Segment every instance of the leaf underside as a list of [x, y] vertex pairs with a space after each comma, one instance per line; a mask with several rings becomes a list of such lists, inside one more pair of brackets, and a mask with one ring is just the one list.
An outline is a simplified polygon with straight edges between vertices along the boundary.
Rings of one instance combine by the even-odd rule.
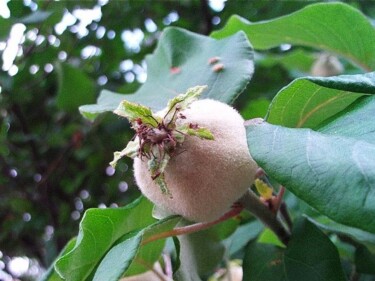
[[300, 10], [285, 16], [265, 21], [252, 23], [238, 16], [232, 16], [223, 29], [216, 31], [211, 35], [215, 38], [224, 38], [233, 34], [239, 30], [243, 30], [246, 34], [253, 45], [255, 49], [262, 50], [269, 49], [285, 43], [316, 48], [340, 55], [367, 71], [375, 70], [375, 30], [371, 23], [366, 16], [356, 9], [344, 3], [337, 2], [335, 3], [320, 3], [309, 5]]
[[203, 93], [202, 98], [212, 98], [227, 103], [232, 102], [244, 89], [252, 76], [254, 70], [253, 63], [253, 50], [247, 38], [243, 32], [239, 32], [226, 39], [218, 40], [200, 35], [178, 28], [165, 28], [154, 53], [146, 57], [148, 72], [147, 80], [138, 91], [130, 95], [125, 95], [103, 90], [95, 104], [81, 106], [80, 111], [86, 118], [94, 119], [98, 114], [116, 109], [120, 102], [125, 99], [131, 102], [135, 102], [149, 107], [155, 111], [163, 109], [169, 100], [191, 87], [199, 85], [207, 85], [207, 90]]

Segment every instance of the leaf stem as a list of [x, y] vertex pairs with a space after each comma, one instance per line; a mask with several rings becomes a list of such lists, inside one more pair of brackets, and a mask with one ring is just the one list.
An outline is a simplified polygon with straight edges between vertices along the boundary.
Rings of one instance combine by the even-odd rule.
[[286, 245], [288, 244], [290, 237], [290, 232], [288, 231], [277, 217], [277, 214], [274, 213], [269, 209], [264, 204], [252, 190], [248, 188], [248, 190], [239, 201], [243, 206], [246, 209], [259, 219], [277, 235], [280, 240]]
[[237, 205], [233, 207], [233, 208], [218, 219], [210, 222], [203, 222], [181, 227], [177, 227], [169, 231], [164, 232], [154, 235], [143, 241], [142, 242], [142, 246], [147, 244], [156, 240], [162, 239], [175, 236], [184, 235], [204, 230], [209, 228], [219, 223], [229, 219], [238, 215], [243, 209], [242, 205]]

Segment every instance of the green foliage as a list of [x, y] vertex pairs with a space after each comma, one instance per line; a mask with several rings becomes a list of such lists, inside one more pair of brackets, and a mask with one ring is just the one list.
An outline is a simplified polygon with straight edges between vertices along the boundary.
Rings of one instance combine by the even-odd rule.
[[[36, 1], [36, 7], [21, 1], [9, 1], [10, 19], [0, 18], [1, 54], [5, 61], [6, 41], [15, 23], [25, 26], [25, 38], [16, 44], [21, 48], [13, 63], [17, 71], [4, 69], [0, 70], [0, 162], [2, 195], [0, 199], [0, 250], [7, 264], [11, 256], [24, 255], [35, 259], [48, 270], [40, 280], [115, 280], [149, 271], [156, 261], [178, 281], [206, 280], [233, 259], [243, 259], [244, 280], [369, 280], [373, 280], [375, 259], [374, 189], [375, 185], [375, 71], [375, 33], [371, 18], [375, 17], [375, 5], [362, 1], [315, 3], [296, 1], [227, 1], [222, 11], [213, 9], [204, 1], [165, 2], [129, 0], [99, 4], [95, 1]], [[275, 225], [263, 224], [246, 211], [235, 217], [195, 233], [188, 232], [191, 227], [204, 228], [175, 216], [160, 215], [153, 217], [153, 205], [143, 197], [133, 201], [139, 194], [133, 183], [131, 161], [120, 161], [115, 175], [109, 166], [113, 152], [126, 146], [133, 134], [127, 121], [108, 114], [98, 117], [102, 113], [115, 110], [132, 121], [141, 114], [144, 122], [157, 125], [151, 114], [167, 106], [171, 109], [182, 102], [180, 94], [197, 85], [208, 85], [202, 97], [234, 104], [246, 119], [263, 117], [265, 121], [252, 121], [246, 126], [250, 153], [267, 174], [277, 190], [280, 183], [286, 188], [285, 203], [274, 217], [273, 201], [263, 200], [262, 209], [291, 239], [283, 240]], [[339, 59], [339, 75], [330, 77], [311, 77], [323, 52]], [[88, 25], [85, 35], [79, 33], [81, 21], [77, 16], [83, 8], [100, 10], [101, 16]], [[182, 128], [182, 133], [212, 139], [210, 132], [203, 128]], [[75, 20], [64, 32], [57, 31], [56, 26], [69, 12]], [[142, 39], [138, 47], [130, 47], [126, 34], [135, 34], [140, 30]], [[138, 153], [138, 143], [133, 141], [130, 148], [117, 155]], [[77, 219], [83, 214], [77, 238], [70, 239], [77, 231]], [[287, 206], [293, 222], [287, 221]], [[103, 203], [111, 208], [94, 208]], [[146, 69], [147, 64], [147, 80], [141, 79]], [[129, 183], [129, 192], [121, 193]], [[79, 112], [92, 122], [82, 119]], [[263, 221], [266, 217], [255, 213]]]
[[375, 76], [375, 72], [362, 75], [345, 75], [332, 78], [317, 78], [313, 77], [299, 78], [284, 88], [276, 95], [268, 109], [266, 120], [272, 124], [298, 128], [303, 127], [312, 128], [316, 128], [323, 122], [343, 110], [360, 97], [367, 94], [371, 94], [375, 92], [375, 86], [373, 82]]
[[108, 252], [100, 263], [97, 270], [92, 280], [111, 280], [115, 281], [117, 280], [126, 273], [126, 275], [134, 275], [142, 273], [150, 269], [149, 266], [156, 262], [159, 258], [164, 247], [165, 240], [161, 239], [143, 245], [141, 241], [146, 241], [150, 238], [155, 235], [172, 229], [181, 219], [180, 217], [171, 217], [159, 221], [142, 230], [132, 237], [126, 237], [124, 241], [117, 244]]
[[80, 224], [80, 231], [78, 235], [76, 244], [72, 250], [58, 259], [55, 266], [56, 270], [64, 279], [75, 280], [85, 280], [92, 272], [104, 255], [113, 245], [116, 241], [126, 234], [148, 226], [155, 221], [151, 215], [152, 209], [152, 205], [147, 199], [141, 198], [129, 205], [122, 208], [114, 209], [92, 209], [87, 211]]
[[275, 19], [256, 23], [252, 23], [238, 16], [233, 16], [228, 22], [222, 30], [213, 33], [214, 38], [222, 38], [230, 35], [240, 30], [245, 31], [255, 49], [263, 50], [278, 46], [283, 43], [288, 43], [296, 45], [308, 46], [321, 49], [338, 54], [350, 60], [367, 71], [375, 69], [375, 45], [372, 43], [375, 36], [375, 31], [369, 20], [359, 11], [348, 5], [338, 2], [336, 3], [322, 3], [311, 5], [292, 14]]
[[[41, 278], [40, 281], [59, 281], [63, 280], [60, 276], [55, 270], [54, 266], [55, 262], [54, 261], [46, 272]], [[63, 256], [69, 252], [73, 249], [76, 243], [76, 238], [74, 238], [70, 240], [62, 250], [56, 260], [62, 256]]]
[[[339, 222], [353, 226], [375, 233], [375, 225], [372, 220], [374, 195], [373, 189], [375, 149], [373, 143], [362, 139], [362, 135], [358, 137], [346, 137], [338, 135], [333, 131], [328, 134], [313, 131], [309, 129], [292, 129], [264, 123], [247, 126], [247, 133], [252, 155], [257, 162], [271, 176], [287, 187], [299, 197], [324, 214]], [[348, 131], [351, 130], [356, 131], [362, 124], [355, 122], [346, 127]]]
[[[59, 88], [56, 99], [57, 105], [60, 109], [67, 111], [76, 111], [79, 106], [83, 104], [88, 103], [94, 100], [95, 96], [95, 87], [93, 82], [86, 74], [82, 72], [78, 69], [73, 67], [68, 64], [62, 63], [55, 64], [56, 70], [58, 77], [58, 84]], [[78, 83], [81, 87], [77, 88]]]
[[287, 280], [291, 281], [304, 280], [346, 280], [344, 273], [341, 266], [339, 256], [337, 250], [327, 236], [326, 236], [315, 226], [306, 219], [298, 219], [293, 230], [291, 239], [286, 249], [281, 248], [272, 245], [252, 242], [247, 247], [243, 265], [244, 269], [244, 280], [248, 281], [261, 280]]
[[359, 246], [356, 250], [355, 255], [355, 261], [356, 267], [358, 272], [362, 273], [371, 274], [375, 274], [375, 255], [372, 254], [367, 248], [363, 246]]
[[198, 281], [209, 275], [222, 260], [225, 253], [225, 248], [221, 241], [227, 237], [229, 231], [229, 235], [235, 230], [238, 224], [233, 220], [229, 220], [227, 221], [207, 230], [179, 237], [180, 251], [179, 259], [181, 260], [180, 266], [174, 276], [176, 281]]
[[207, 85], [208, 90], [203, 93], [202, 98], [212, 98], [228, 103], [234, 100], [244, 89], [253, 73], [253, 54], [252, 49], [244, 34], [240, 32], [226, 39], [216, 40], [176, 28], [168, 28], [164, 30], [154, 54], [146, 57], [148, 72], [147, 80], [138, 91], [131, 95], [126, 96], [104, 90], [99, 97], [96, 105], [88, 105], [80, 107], [80, 111], [86, 118], [93, 119], [97, 114], [107, 111], [113, 111], [123, 99], [145, 105], [154, 110], [162, 110], [170, 99], [192, 87], [199, 85]]

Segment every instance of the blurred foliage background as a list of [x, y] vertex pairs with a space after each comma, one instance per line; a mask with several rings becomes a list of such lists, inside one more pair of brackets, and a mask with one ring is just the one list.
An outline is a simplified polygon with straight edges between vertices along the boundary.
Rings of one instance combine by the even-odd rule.
[[[144, 61], [144, 56], [152, 52], [163, 29], [167, 26], [176, 26], [207, 35], [213, 30], [220, 28], [232, 14], [237, 14], [252, 21], [265, 20], [288, 14], [314, 1], [221, 1], [191, 0], [169, 1], [135, 0], [110, 1], [106, 0], [62, 1], [40, 0], [0, 0], [0, 52], [1, 56], [0, 89], [0, 280], [13, 276], [25, 280], [33, 280], [49, 265], [68, 240], [77, 233], [79, 221], [86, 209], [93, 207], [107, 208], [125, 205], [139, 195], [133, 181], [131, 162], [122, 161], [116, 172], [109, 166], [114, 151], [121, 149], [133, 135], [126, 121], [111, 114], [105, 114], [93, 123], [88, 122], [78, 113], [78, 106], [94, 102], [101, 89], [107, 89], [123, 93], [132, 93], [147, 79], [147, 66]], [[270, 100], [280, 89], [297, 76], [309, 74], [321, 56], [310, 50], [283, 45], [269, 51], [256, 54], [255, 76], [248, 87], [235, 104], [245, 118], [264, 116]], [[345, 1], [371, 17], [375, 17], [375, 1]], [[344, 69], [350, 73], [350, 66]]]

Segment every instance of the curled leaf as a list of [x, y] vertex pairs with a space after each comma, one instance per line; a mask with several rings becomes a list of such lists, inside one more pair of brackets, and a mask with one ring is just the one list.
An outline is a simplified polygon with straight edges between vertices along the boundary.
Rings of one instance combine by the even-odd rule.
[[214, 140], [214, 137], [210, 130], [206, 128], [202, 127], [188, 127], [186, 132], [187, 134], [192, 136], [196, 136], [202, 139], [213, 140]]
[[140, 104], [130, 102], [124, 99], [114, 111], [114, 113], [118, 115], [126, 118], [132, 123], [136, 122], [138, 120], [142, 122], [143, 124], [147, 124], [153, 127], [157, 127], [157, 126], [159, 122], [158, 117], [154, 116], [150, 108], [142, 105]]
[[[151, 173], [151, 177], [160, 188], [163, 194], [171, 195], [170, 191], [168, 190], [167, 185], [165, 181], [164, 172], [170, 159], [170, 157], [167, 153], [163, 153], [163, 155], [157, 155], [160, 157], [152, 157], [148, 162], [148, 166], [149, 170]], [[160, 152], [155, 152], [158, 153]]]
[[131, 141], [130, 140], [126, 147], [122, 151], [118, 151], [114, 152], [114, 158], [110, 163], [110, 165], [114, 168], [115, 168], [118, 161], [125, 156], [127, 156], [133, 159], [138, 156], [138, 154], [140, 147], [138, 139]]

